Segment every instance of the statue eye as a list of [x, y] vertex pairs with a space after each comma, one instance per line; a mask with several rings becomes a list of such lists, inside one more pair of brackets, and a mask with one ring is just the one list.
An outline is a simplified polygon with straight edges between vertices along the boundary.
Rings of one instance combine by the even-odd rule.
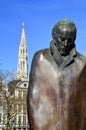
[[61, 41], [65, 41], [65, 38], [61, 38]]
[[70, 38], [69, 37], [68, 42], [72, 42], [72, 39]]
[[59, 37], [58, 40], [61, 41], [65, 41], [65, 38], [61, 37]]

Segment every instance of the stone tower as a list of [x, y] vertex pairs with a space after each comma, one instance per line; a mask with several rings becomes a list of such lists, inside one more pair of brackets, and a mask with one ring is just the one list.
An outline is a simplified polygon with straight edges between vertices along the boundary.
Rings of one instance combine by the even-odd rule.
[[19, 49], [18, 60], [18, 65], [16, 79], [19, 80], [24, 80], [28, 79], [28, 51], [26, 41], [26, 39], [24, 27], [24, 22], [22, 25], [22, 31], [20, 43]]

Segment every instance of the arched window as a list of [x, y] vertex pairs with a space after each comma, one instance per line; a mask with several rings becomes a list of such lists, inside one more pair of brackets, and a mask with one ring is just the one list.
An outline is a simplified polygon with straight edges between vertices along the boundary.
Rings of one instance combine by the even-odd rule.
[[22, 70], [22, 61], [20, 62], [21, 68]]
[[25, 51], [24, 50], [23, 48], [23, 55]]
[[23, 60], [23, 70], [25, 67], [25, 62]]

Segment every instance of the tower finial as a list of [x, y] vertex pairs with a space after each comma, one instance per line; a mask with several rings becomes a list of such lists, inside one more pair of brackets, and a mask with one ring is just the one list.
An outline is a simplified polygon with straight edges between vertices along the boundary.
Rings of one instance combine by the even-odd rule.
[[24, 21], [22, 24], [22, 28], [24, 28]]

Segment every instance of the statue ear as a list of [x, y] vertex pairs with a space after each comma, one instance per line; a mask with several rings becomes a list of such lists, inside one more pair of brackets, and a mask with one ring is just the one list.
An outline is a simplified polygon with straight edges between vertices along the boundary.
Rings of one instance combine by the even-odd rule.
[[50, 43], [50, 51], [51, 55], [54, 55], [56, 48], [56, 44], [55, 40], [52, 40]]
[[55, 47], [56, 46], [56, 42], [54, 42]]
[[54, 53], [54, 42], [53, 39], [50, 43], [50, 52], [52, 56]]

